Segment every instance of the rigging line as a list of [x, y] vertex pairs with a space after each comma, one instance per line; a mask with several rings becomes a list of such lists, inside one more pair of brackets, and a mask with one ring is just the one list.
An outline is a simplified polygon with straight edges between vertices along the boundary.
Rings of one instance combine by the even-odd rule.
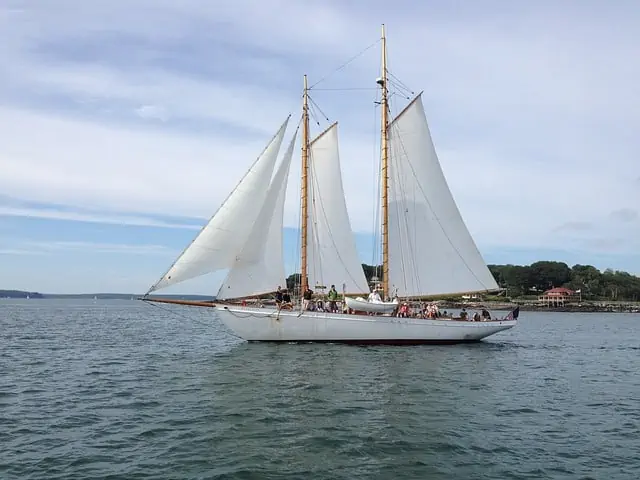
[[381, 211], [381, 169], [382, 153], [378, 143], [378, 134], [380, 131], [377, 124], [379, 116], [377, 110], [378, 100], [380, 91], [376, 88], [377, 93], [374, 101], [373, 118], [373, 140], [372, 145], [373, 151], [372, 158], [375, 159], [375, 167], [373, 177], [373, 187], [374, 209], [372, 234], [372, 265], [374, 269], [375, 276], [380, 279], [379, 263], [380, 233], [381, 227], [380, 223]]
[[313, 89], [317, 85], [326, 80], [333, 75], [339, 71], [343, 69], [348, 65], [366, 52], [378, 44], [382, 39], [378, 39], [360, 52], [352, 57], [333, 71], [323, 77], [315, 83], [308, 89]]
[[327, 122], [330, 122], [330, 120], [327, 115], [326, 115], [315, 101], [309, 95], [308, 99], [310, 100], [310, 104], [317, 109]]
[[309, 112], [310, 119], [312, 119], [316, 125], [320, 127], [320, 122], [318, 118], [312, 105], [310, 105]]
[[[150, 302], [143, 302], [149, 306], [157, 308], [175, 316], [179, 318], [185, 319], [199, 324], [206, 327], [210, 327], [212, 325], [209, 323], [205, 323], [188, 316], [175, 311], [163, 306]], [[229, 329], [225, 328], [227, 334], [237, 338], [244, 341], [244, 339], [230, 331]]]
[[[377, 169], [374, 168], [372, 185], [373, 189], [373, 206], [374, 204], [372, 219], [373, 222], [372, 227], [372, 255], [371, 260], [375, 276], [378, 276], [375, 272], [375, 266], [377, 265], [376, 258], [376, 245], [377, 237], [375, 233], [377, 229], [377, 212], [378, 200], [377, 189], [376, 187], [378, 182], [375, 180], [379, 177]], [[377, 143], [376, 133], [377, 113], [375, 106], [378, 97], [376, 93], [374, 102], [373, 115], [373, 138], [372, 147], [373, 149], [372, 160], [376, 159]]]
[[[397, 229], [400, 248], [401, 248], [400, 255], [400, 268], [403, 273], [402, 278], [404, 285], [404, 291], [408, 292], [408, 280], [405, 273], [407, 269], [406, 265], [405, 250], [402, 249], [402, 238], [409, 238], [408, 228], [408, 222], [404, 222], [404, 229], [400, 221], [398, 221]], [[398, 220], [403, 217], [401, 211], [406, 211], [407, 209], [406, 196], [404, 191], [398, 192], [399, 200], [395, 202], [396, 206], [395, 210]], [[394, 169], [391, 169], [392, 173], [391, 180], [391, 187], [393, 188], [394, 180], [396, 185], [401, 185], [400, 178], [401, 175], [400, 168], [396, 168], [394, 173]], [[390, 153], [391, 158], [394, 158], [393, 149]], [[395, 157], [399, 158], [400, 155], [396, 154]], [[397, 145], [394, 149], [397, 150]]]
[[413, 95], [415, 94], [415, 91], [412, 89], [391, 72], [389, 71], [387, 71], [388, 75], [394, 79], [398, 84], [408, 91]]
[[[439, 218], [436, 214], [420, 182], [416, 181], [417, 184], [421, 193], [438, 224], [445, 237], [456, 253], [460, 258], [467, 269], [471, 272], [473, 276], [478, 282], [481, 285], [488, 291], [489, 290], [486, 286], [477, 276], [467, 263], [465, 259], [459, 251], [444, 228]], [[410, 160], [400, 134], [398, 134], [398, 140], [406, 158], [412, 174], [415, 179], [418, 180], [415, 170]], [[397, 124], [395, 124], [391, 127], [398, 129]], [[479, 252], [476, 245], [476, 251]]]
[[[301, 255], [302, 245], [301, 234], [303, 218], [303, 213], [302, 206], [303, 200], [301, 195], [298, 195], [299, 199], [298, 206], [298, 213], [299, 211], [296, 234], [296, 253], [294, 265], [292, 295], [295, 299], [296, 292], [296, 288], [300, 294], [302, 279], [301, 270], [302, 262]], [[300, 192], [302, 188], [302, 178], [300, 178], [300, 183], [297, 191]], [[300, 139], [302, 148], [304, 148], [303, 141], [304, 143], [304, 138]], [[302, 123], [304, 117], [304, 113], [302, 114], [301, 123]]]
[[[298, 271], [301, 263], [300, 253], [301, 237], [300, 239], [301, 221], [301, 213], [298, 217], [298, 221], [296, 233], [296, 248], [295, 252], [298, 254], [295, 257], [293, 277], [293, 286], [291, 294], [295, 297], [296, 282], [296, 278], [302, 278], [295, 276], [297, 269]], [[300, 115], [300, 119], [296, 131], [296, 135], [303, 123], [304, 117], [304, 112]], [[287, 279], [289, 277], [285, 277], [285, 281], [284, 285], [288, 290]], [[301, 204], [302, 200], [300, 198], [299, 206], [300, 212], [302, 211]]]
[[[340, 253], [338, 248], [331, 228], [328, 219], [329, 218], [324, 208], [324, 204], [322, 198], [321, 192], [319, 190], [319, 185], [316, 178], [316, 185], [318, 189], [319, 204], [326, 223], [327, 229], [332, 243], [337, 254], [339, 260], [345, 268], [347, 274], [357, 287], [357, 282], [354, 278], [351, 272], [347, 267]], [[353, 240], [353, 234], [351, 231], [351, 236]]]
[[392, 95], [401, 96], [406, 99], [410, 99], [413, 95], [413, 93], [405, 89], [401, 86], [396, 84], [392, 81], [390, 81], [391, 86], [396, 89], [390, 94]]
[[317, 179], [317, 175], [315, 173], [315, 162], [313, 156], [313, 150], [311, 150], [310, 157], [310, 181], [311, 185], [310, 188], [312, 199], [312, 207], [310, 211], [312, 230], [311, 241], [313, 245], [311, 249], [312, 261], [313, 267], [312, 272], [317, 284], [319, 276], [320, 285], [324, 285], [324, 274], [321, 263], [322, 263], [319, 232], [318, 225], [318, 216], [316, 210], [316, 196], [319, 196]]
[[345, 87], [343, 88], [315, 88], [314, 91], [361, 91], [378, 90], [378, 88], [376, 87]]

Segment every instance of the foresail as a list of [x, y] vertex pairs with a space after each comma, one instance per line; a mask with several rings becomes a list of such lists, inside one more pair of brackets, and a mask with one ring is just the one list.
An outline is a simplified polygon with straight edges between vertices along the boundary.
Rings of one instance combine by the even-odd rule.
[[309, 233], [307, 245], [309, 286], [312, 290], [318, 285], [329, 287], [333, 284], [339, 291], [344, 284], [347, 293], [357, 293], [369, 291], [355, 243], [345, 202], [339, 154], [337, 124], [333, 125], [310, 144], [309, 178], [310, 193], [309, 204]]
[[274, 137], [217, 211], [188, 247], [183, 252], [167, 272], [149, 291], [150, 292], [163, 288], [221, 269], [229, 268], [247, 239], [266, 196], [272, 174], [289, 118], [287, 118]]
[[235, 260], [217, 295], [218, 299], [228, 299], [256, 295], [276, 290], [277, 286], [282, 286], [286, 285], [283, 255], [283, 216], [288, 176], [296, 138], [295, 133], [268, 190], [266, 198], [251, 232], [242, 250]]
[[397, 291], [399, 296], [420, 296], [492, 290], [499, 288], [476, 246], [460, 214], [442, 171], [430, 134], [421, 98], [419, 95], [389, 126], [389, 264], [390, 288]]

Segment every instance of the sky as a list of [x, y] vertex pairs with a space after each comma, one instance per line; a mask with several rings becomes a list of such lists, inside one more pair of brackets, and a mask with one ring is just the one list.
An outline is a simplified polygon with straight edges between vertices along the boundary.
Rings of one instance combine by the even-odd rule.
[[[157, 281], [218, 207], [290, 113], [289, 135], [299, 120], [303, 73], [309, 75], [316, 112], [313, 128], [316, 133], [338, 119], [346, 201], [362, 262], [372, 263], [376, 171], [379, 152], [375, 80], [379, 74], [381, 22], [387, 25], [390, 72], [416, 93], [421, 91], [434, 142], [447, 180], [468, 227], [487, 263], [527, 264], [539, 260], [555, 260], [640, 273], [640, 65], [637, 61], [640, 3], [631, 0], [510, 2], [493, 0], [396, 0], [392, 5], [378, 0], [237, 0], [233, 2], [150, 0], [0, 0], [0, 287], [53, 293], [144, 292]], [[285, 245], [288, 273], [294, 268], [300, 167], [294, 161], [285, 210]], [[216, 293], [224, 271], [166, 289], [167, 293]], [[395, 113], [408, 101], [396, 94], [391, 101]], [[364, 50], [343, 69], [339, 67]]]

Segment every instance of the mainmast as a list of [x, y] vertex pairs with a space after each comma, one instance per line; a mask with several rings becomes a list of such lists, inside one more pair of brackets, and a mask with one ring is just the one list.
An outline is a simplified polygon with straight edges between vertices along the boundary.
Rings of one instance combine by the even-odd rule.
[[388, 221], [389, 217], [388, 212], [388, 158], [389, 154], [388, 141], [388, 96], [387, 73], [386, 38], [384, 24], [382, 24], [381, 39], [382, 48], [381, 71], [381, 78], [378, 79], [378, 83], [381, 87], [381, 108], [382, 112], [381, 127], [381, 166], [382, 184], [381, 188], [382, 204], [382, 251], [383, 255], [382, 274], [382, 280], [383, 294], [386, 298], [391, 296], [389, 289], [389, 240]]
[[309, 155], [309, 119], [308, 88], [307, 75], [304, 75], [303, 109], [302, 124], [303, 122], [302, 135], [302, 142], [301, 195], [301, 290], [301, 296], [308, 286], [307, 263], [308, 211], [308, 177]]

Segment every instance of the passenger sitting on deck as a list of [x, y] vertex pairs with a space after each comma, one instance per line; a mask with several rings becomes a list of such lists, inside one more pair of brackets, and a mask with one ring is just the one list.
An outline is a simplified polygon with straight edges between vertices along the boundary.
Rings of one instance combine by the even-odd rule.
[[398, 317], [402, 317], [405, 318], [409, 316], [409, 307], [407, 303], [405, 303], [407, 302], [403, 303], [399, 310]]
[[282, 304], [281, 308], [284, 309], [292, 309], [292, 304], [290, 294], [289, 294], [287, 289], [285, 289], [282, 294]]
[[477, 322], [480, 321], [480, 314], [477, 312], [475, 312], [473, 316], [473, 321]]
[[463, 320], [467, 320], [468, 315], [466, 310], [464, 307], [461, 311], [460, 315], [460, 319]]
[[485, 309], [482, 309], [481, 316], [482, 314], [482, 319], [483, 321], [487, 321], [491, 320], [491, 316], [489, 312]]

